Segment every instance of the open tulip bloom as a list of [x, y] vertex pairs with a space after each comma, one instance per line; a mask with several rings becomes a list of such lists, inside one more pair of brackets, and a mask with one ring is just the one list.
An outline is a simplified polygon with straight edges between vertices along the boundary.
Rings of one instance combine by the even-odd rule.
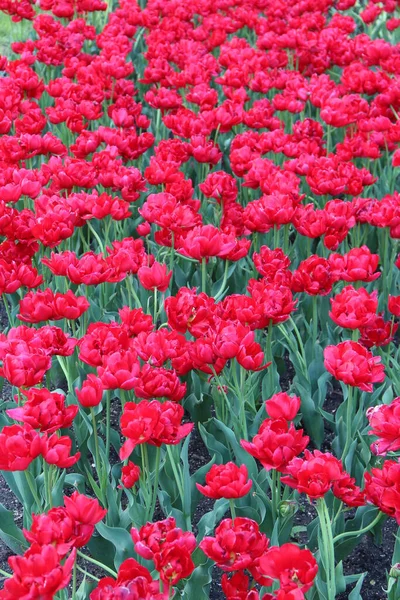
[[[387, 595], [388, 600], [400, 599], [400, 552], [394, 531], [400, 524], [400, 358], [398, 331], [400, 315], [400, 77], [398, 1], [201, 0], [0, 0], [0, 386], [0, 556], [10, 556], [0, 567], [0, 600], [216, 600], [329, 600]], [[377, 550], [386, 521], [385, 553]]]

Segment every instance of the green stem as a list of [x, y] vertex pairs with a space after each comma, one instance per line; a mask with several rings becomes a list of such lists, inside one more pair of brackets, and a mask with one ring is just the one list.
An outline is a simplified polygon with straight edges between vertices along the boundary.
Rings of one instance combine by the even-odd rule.
[[331, 150], [331, 128], [329, 124], [327, 126], [327, 138], [326, 149], [327, 155], [329, 155]]
[[175, 247], [175, 240], [174, 233], [172, 230], [171, 235], [171, 243], [170, 262], [170, 270], [172, 270], [173, 272], [174, 266]]
[[346, 538], [351, 537], [357, 537], [369, 531], [385, 516], [382, 512], [378, 511], [378, 513], [374, 520], [370, 524], [359, 530], [355, 531], [350, 531], [344, 532], [338, 535], [333, 539], [333, 543], [335, 544], [339, 541]]
[[269, 383], [268, 388], [268, 393], [270, 398], [274, 392], [274, 365], [272, 349], [273, 322], [271, 318], [268, 325], [267, 340], [267, 360], [272, 363], [268, 368], [268, 381]]
[[0, 570], [0, 575], [1, 575], [6, 578], [11, 578], [12, 576], [12, 574], [8, 573], [5, 571], [1, 569]]
[[88, 227], [91, 232], [96, 239], [98, 243], [102, 253], [104, 254], [104, 246], [101, 239], [95, 230], [92, 226], [90, 222], [91, 221], [87, 221]]
[[280, 480], [280, 476], [279, 472], [275, 469], [273, 469], [272, 474], [271, 491], [272, 509], [273, 519], [278, 518], [278, 508], [280, 501], [280, 486], [281, 488]]
[[322, 543], [321, 553], [323, 556], [323, 563], [325, 568], [327, 589], [327, 600], [335, 600], [336, 596], [335, 558], [334, 553], [334, 545], [330, 518], [327, 506], [324, 498], [318, 498], [316, 506], [319, 520]]
[[107, 393], [106, 402], [106, 457], [107, 461], [109, 460], [110, 446], [111, 437], [110, 433], [111, 429], [111, 393], [109, 392]]
[[238, 398], [240, 407], [242, 430], [245, 439], [247, 442], [248, 436], [247, 423], [246, 418], [245, 405], [245, 401], [244, 399], [245, 395], [244, 391], [245, 385], [246, 372], [244, 368], [240, 366], [240, 397]]
[[215, 378], [226, 403], [228, 410], [233, 422], [233, 419], [232, 408], [226, 393], [220, 379], [215, 370], [214, 366], [210, 364], [209, 366], [213, 374], [214, 378]]
[[170, 445], [167, 445], [167, 451], [170, 461], [171, 466], [174, 474], [175, 479], [178, 489], [181, 500], [183, 506], [184, 494], [183, 487], [180, 474], [178, 473], [175, 459], [172, 453], [172, 449]]
[[37, 505], [39, 511], [43, 510], [42, 509], [42, 503], [38, 495], [35, 482], [34, 482], [32, 474], [27, 470], [24, 471], [26, 479], [27, 482], [33, 497]]
[[284, 238], [283, 251], [287, 256], [289, 252], [289, 240], [290, 226], [291, 225], [288, 224], [284, 225]]
[[78, 549], [77, 554], [79, 556], [86, 561], [92, 563], [111, 575], [111, 576], [115, 578], [117, 577], [117, 573], [113, 570], [107, 566], [91, 557], [86, 555], [79, 550]]
[[72, 588], [72, 600], [76, 600], [76, 596], [77, 578], [77, 557], [75, 557], [75, 559], [73, 567]]
[[43, 460], [43, 471], [44, 477], [45, 491], [45, 495], [47, 504], [51, 509], [52, 507], [52, 498], [51, 494], [50, 477], [50, 471], [49, 466], [45, 460]]
[[233, 499], [229, 499], [229, 501], [231, 516], [232, 520], [236, 519], [236, 513], [234, 501]]
[[101, 467], [100, 458], [99, 445], [97, 427], [96, 420], [96, 416], [95, 416], [93, 407], [91, 407], [90, 410], [92, 422], [94, 440], [95, 450], [95, 463], [96, 471], [98, 476], [98, 480], [101, 484]]
[[351, 443], [352, 439], [352, 430], [351, 423], [352, 425], [353, 403], [353, 387], [348, 385], [348, 394], [346, 402], [347, 402], [346, 409], [346, 437], [345, 444], [342, 455], [342, 461], [345, 465], [345, 460], [347, 456]]
[[141, 303], [134, 289], [131, 276], [129, 274], [126, 278], [128, 295], [131, 295], [135, 301], [138, 309], [141, 307]]
[[228, 272], [229, 262], [228, 260], [225, 260], [225, 264], [223, 280], [219, 290], [218, 291], [215, 297], [215, 300], [218, 301], [221, 297], [225, 288], [226, 283], [227, 279]]
[[78, 565], [76, 565], [77, 570], [84, 574], [85, 576], [89, 577], [95, 581], [98, 582], [100, 581], [100, 579], [96, 577], [89, 572], [82, 568]]
[[153, 517], [157, 499], [158, 491], [159, 476], [160, 466], [161, 451], [161, 447], [157, 447], [156, 450], [155, 472], [154, 477], [154, 482], [152, 492], [152, 499], [149, 513], [147, 516], [147, 521]]
[[312, 302], [313, 312], [312, 316], [313, 332], [313, 346], [315, 352], [315, 350], [316, 344], [318, 336], [318, 308], [317, 299], [318, 297], [314, 295], [312, 298]]
[[14, 320], [8, 304], [8, 301], [5, 294], [3, 292], [2, 297], [4, 306], [7, 314], [9, 325], [9, 327], [13, 327], [14, 325]]
[[201, 263], [201, 288], [202, 292], [206, 293], [206, 278], [207, 272], [206, 265], [207, 267], [206, 258], [203, 257]]
[[154, 288], [154, 294], [153, 296], [154, 300], [153, 304], [154, 314], [154, 324], [157, 325], [157, 316], [158, 312], [157, 299], [157, 293], [158, 293], [156, 288]]

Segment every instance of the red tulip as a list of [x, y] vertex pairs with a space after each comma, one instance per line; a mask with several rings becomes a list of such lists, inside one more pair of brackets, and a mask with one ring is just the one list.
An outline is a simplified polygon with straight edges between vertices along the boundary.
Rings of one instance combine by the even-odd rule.
[[221, 465], [213, 465], [206, 475], [206, 485], [204, 486], [197, 483], [196, 485], [199, 491], [204, 495], [210, 498], [216, 499], [223, 498], [229, 499], [240, 498], [248, 494], [252, 486], [252, 480], [248, 480], [248, 473], [247, 468], [244, 464], [239, 467], [230, 461], [229, 463]]

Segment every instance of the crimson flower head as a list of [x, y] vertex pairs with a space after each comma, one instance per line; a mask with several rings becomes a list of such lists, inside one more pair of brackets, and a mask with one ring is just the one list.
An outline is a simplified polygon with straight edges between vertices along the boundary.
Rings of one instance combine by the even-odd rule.
[[258, 459], [266, 470], [276, 469], [281, 472], [286, 472], [287, 465], [294, 457], [299, 455], [306, 447], [309, 441], [309, 437], [303, 435], [303, 429], [295, 429], [293, 423], [289, 424], [284, 418], [279, 418], [275, 419], [266, 419], [261, 426], [251, 442], [241, 440], [241, 445], [249, 454]]
[[89, 308], [90, 304], [85, 296], [77, 296], [69, 289], [66, 294], [54, 293], [49, 287], [43, 291], [29, 292], [20, 302], [20, 313], [17, 317], [22, 321], [30, 323], [38, 323], [42, 321], [66, 319], [77, 319]]
[[17, 354], [8, 353], [3, 359], [3, 363], [0, 369], [0, 375], [8, 380], [11, 385], [21, 388], [27, 388], [35, 386], [41, 382], [45, 374], [51, 367], [52, 362], [51, 357], [46, 354], [44, 350], [33, 352], [26, 350], [21, 349]]
[[63, 506], [50, 509], [47, 513], [32, 515], [32, 524], [29, 530], [23, 530], [24, 535], [30, 544], [37, 544], [42, 546], [51, 544], [55, 546], [60, 557], [63, 558], [74, 545], [76, 524], [73, 518]]
[[75, 464], [81, 456], [80, 451], [73, 455], [72, 452], [72, 439], [68, 436], [58, 436], [56, 432], [49, 437], [42, 437], [42, 455], [44, 459], [48, 464], [56, 466], [63, 469], [68, 468]]
[[153, 523], [148, 523], [139, 530], [132, 528], [131, 534], [135, 547], [135, 551], [144, 558], [153, 560], [156, 569], [160, 574], [160, 578], [166, 585], [171, 586], [175, 585], [181, 579], [188, 577], [194, 571], [194, 564], [192, 560], [191, 555], [196, 547], [196, 543], [195, 536], [190, 532], [185, 532], [176, 526], [175, 519], [171, 517], [167, 519]]
[[383, 404], [375, 407], [370, 407], [367, 411], [367, 416], [371, 429], [368, 434], [379, 438], [371, 444], [371, 449], [374, 454], [379, 455], [384, 455], [390, 452], [397, 452], [400, 448], [400, 397], [397, 397], [388, 405]]
[[282, 392], [275, 394], [265, 402], [265, 407], [268, 414], [272, 419], [278, 419], [282, 418], [291, 421], [295, 418], [300, 408], [301, 402], [300, 397], [293, 395], [289, 395], [285, 392]]
[[367, 501], [378, 507], [381, 511], [390, 516], [395, 518], [400, 526], [400, 462], [397, 460], [388, 460], [383, 463], [382, 468], [373, 468], [370, 473], [365, 473], [365, 489]]
[[289, 592], [293, 590], [300, 589], [302, 593], [306, 593], [312, 586], [318, 570], [318, 563], [309, 549], [300, 549], [297, 545], [290, 543], [286, 543], [279, 547], [271, 547], [264, 556], [259, 559], [259, 571], [272, 580], [279, 581], [280, 589], [285, 592]]
[[354, 282], [359, 281], [368, 282], [376, 280], [381, 274], [377, 271], [379, 260], [379, 255], [372, 253], [366, 245], [359, 248], [352, 248], [348, 253], [343, 255], [339, 254], [331, 254], [328, 260], [336, 280], [342, 280], [350, 282]]
[[13, 600], [25, 598], [46, 599], [54, 598], [56, 593], [67, 586], [70, 580], [75, 559], [75, 550], [72, 551], [63, 565], [61, 564], [59, 555], [54, 545], [43, 545], [33, 544], [25, 553], [23, 556], [11, 556], [8, 560], [10, 566], [13, 571], [13, 577], [5, 580], [3, 589], [0, 593], [0, 597], [4, 600]]
[[225, 259], [236, 246], [236, 237], [224, 233], [214, 226], [210, 224], [195, 227], [187, 232], [183, 237], [179, 238], [177, 245], [177, 250], [184, 255], [200, 261], [207, 259], [212, 256], [217, 256]]
[[46, 433], [50, 434], [60, 429], [70, 427], [78, 411], [78, 407], [75, 405], [65, 406], [65, 396], [56, 392], [51, 392], [45, 388], [32, 388], [21, 391], [27, 398], [25, 404], [16, 408], [9, 409], [5, 412], [13, 419], [28, 424], [32, 427]]
[[381, 347], [386, 346], [392, 342], [399, 326], [398, 324], [391, 321], [385, 321], [382, 314], [375, 315], [375, 319], [367, 325], [359, 328], [360, 334], [359, 342], [368, 349], [372, 347]]
[[136, 445], [146, 442], [159, 447], [163, 444], [177, 444], [190, 433], [194, 425], [193, 423], [188, 423], [182, 424], [182, 420], [184, 413], [183, 407], [175, 402], [167, 401], [163, 403], [153, 399], [153, 401], [143, 401], [137, 404], [133, 402], [129, 402], [125, 404], [123, 413], [121, 417], [121, 431], [124, 436], [128, 438], [123, 445], [120, 451], [120, 459], [124, 460], [129, 457]]
[[125, 306], [119, 310], [119, 315], [124, 328], [127, 332], [130, 337], [134, 337], [138, 335], [143, 332], [149, 332], [153, 330], [153, 325], [152, 316], [145, 314], [141, 308], [135, 309], [131, 309], [127, 306]]
[[329, 315], [334, 322], [341, 327], [351, 329], [356, 329], [367, 326], [375, 319], [378, 306], [377, 293], [376, 291], [369, 294], [365, 288], [356, 289], [352, 286], [346, 286], [341, 292], [331, 299], [331, 311]]
[[224, 519], [215, 530], [215, 537], [204, 537], [199, 546], [207, 556], [216, 563], [218, 567], [227, 572], [242, 570], [250, 567], [267, 551], [269, 540], [264, 534], [260, 532], [258, 524], [254, 521], [247, 518], [238, 517], [234, 519]]
[[266, 279], [258, 280], [249, 280], [248, 289], [257, 306], [261, 308], [263, 316], [263, 326], [267, 326], [271, 322], [275, 325], [283, 322], [287, 320], [296, 307], [297, 301], [293, 299], [293, 295], [289, 286], [284, 284], [282, 285], [278, 282], [269, 283]]
[[384, 367], [381, 363], [381, 358], [373, 356], [366, 348], [359, 343], [352, 341], [345, 341], [335, 346], [333, 345], [326, 347], [324, 351], [324, 364], [326, 369], [337, 379], [350, 386], [357, 387], [366, 392], [372, 392], [373, 388], [373, 383], [380, 383], [384, 381], [385, 376]]
[[391, 314], [397, 317], [400, 317], [400, 296], [395, 296], [389, 295], [388, 304], [388, 309]]
[[[139, 555], [147, 560], [153, 559], [155, 554], [160, 552], [163, 544], [173, 541], [179, 537], [182, 532], [182, 530], [176, 526], [176, 521], [174, 517], [169, 517], [166, 519], [147, 523], [139, 529], [133, 528], [131, 530], [131, 536], [135, 546], [135, 550]], [[182, 535], [187, 537], [187, 532]]]
[[199, 491], [204, 495], [210, 498], [217, 499], [223, 498], [230, 499], [243, 497], [250, 491], [253, 481], [248, 479], [248, 473], [246, 465], [242, 464], [239, 468], [233, 461], [226, 464], [218, 465], [213, 465], [206, 475], [206, 486], [196, 484]]
[[0, 433], [0, 470], [7, 471], [22, 471], [28, 468], [31, 462], [41, 454], [42, 450], [42, 442], [39, 434], [30, 425], [26, 424], [22, 426], [18, 425], [5, 426]]
[[269, 281], [273, 281], [277, 272], [288, 268], [291, 262], [288, 256], [279, 248], [273, 250], [263, 245], [260, 249], [259, 253], [255, 252], [252, 257], [253, 259], [254, 265], [259, 273]]
[[100, 580], [97, 587], [90, 593], [90, 600], [119, 600], [128, 596], [130, 600], [167, 600], [169, 594], [167, 590], [165, 593], [159, 593], [159, 582], [153, 580], [149, 571], [132, 558], [128, 558], [120, 566], [116, 580], [111, 577], [107, 577]]
[[148, 399], [155, 398], [167, 398], [173, 401], [178, 402], [182, 400], [186, 392], [186, 383], [182, 383], [174, 370], [167, 369], [160, 367], [153, 367], [146, 363], [142, 368], [134, 384], [133, 388], [136, 396], [140, 398]]
[[294, 458], [289, 464], [286, 469], [287, 474], [280, 480], [284, 483], [297, 490], [298, 492], [307, 494], [312, 499], [317, 499], [323, 497], [331, 488], [335, 496], [350, 506], [359, 506], [365, 503], [364, 499], [364, 495], [356, 485], [354, 480], [344, 471], [341, 461], [329, 453], [323, 453], [317, 450], [313, 452], [306, 450], [304, 459], [300, 458]]
[[150, 267], [146, 266], [140, 267], [137, 274], [139, 280], [142, 286], [147, 290], [157, 290], [161, 292], [165, 292], [169, 285], [172, 275], [172, 271], [168, 271], [167, 264], [161, 264], [155, 261]]
[[329, 294], [335, 281], [328, 259], [313, 255], [301, 262], [293, 274], [291, 286], [292, 291], [297, 292], [304, 292], [310, 295], [325, 295]]
[[75, 392], [78, 400], [81, 405], [86, 408], [91, 407], [97, 406], [101, 403], [103, 395], [103, 385], [101, 380], [93, 374], [88, 374], [87, 378], [84, 381], [81, 389], [75, 388]]
[[237, 571], [232, 574], [224, 573], [221, 579], [221, 586], [227, 600], [259, 600], [259, 595], [255, 588], [249, 590], [250, 582], [250, 578], [246, 575], [244, 571]]
[[130, 489], [134, 487], [135, 483], [139, 480], [141, 471], [140, 468], [131, 461], [127, 461], [129, 462], [124, 466], [122, 468], [121, 478], [122, 486], [118, 486], [123, 488]]
[[103, 356], [103, 365], [98, 367], [98, 374], [104, 389], [118, 389], [129, 390], [133, 389], [140, 371], [140, 367], [136, 352], [132, 350], [117, 350], [111, 354]]
[[75, 536], [74, 547], [82, 547], [89, 541], [93, 533], [95, 525], [103, 519], [107, 513], [106, 509], [101, 508], [97, 500], [75, 491], [70, 497], [64, 496], [64, 501], [65, 507], [68, 513], [75, 521], [75, 529], [74, 534]]

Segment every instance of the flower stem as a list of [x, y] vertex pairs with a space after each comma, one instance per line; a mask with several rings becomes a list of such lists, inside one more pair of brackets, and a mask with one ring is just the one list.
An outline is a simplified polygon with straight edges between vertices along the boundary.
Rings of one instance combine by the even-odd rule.
[[98, 477], [99, 482], [101, 483], [101, 467], [100, 458], [99, 445], [97, 427], [96, 421], [96, 417], [94, 413], [94, 410], [91, 406], [90, 410], [92, 422], [95, 450], [95, 464], [96, 470]]
[[324, 498], [319, 498], [316, 505], [319, 521], [322, 543], [321, 554], [326, 576], [327, 594], [327, 600], [335, 600], [336, 594], [335, 562], [334, 549], [334, 545], [330, 518], [327, 506]]
[[342, 461], [344, 465], [344, 463], [351, 445], [352, 437], [352, 426], [351, 428], [353, 409], [353, 387], [348, 385], [348, 396], [346, 402], [347, 402], [346, 409], [346, 439], [345, 444], [342, 455]]
[[159, 473], [160, 467], [161, 447], [156, 447], [156, 458], [155, 465], [154, 482], [152, 492], [152, 499], [149, 512], [146, 519], [147, 521], [152, 519], [154, 512], [156, 504], [158, 492]]
[[111, 575], [111, 576], [115, 578], [117, 577], [117, 573], [113, 570], [107, 566], [91, 557], [86, 555], [79, 550], [78, 549], [77, 554], [86, 561], [92, 563]]
[[355, 531], [350, 531], [344, 532], [338, 535], [333, 539], [333, 543], [335, 544], [341, 540], [346, 538], [355, 536], [357, 537], [369, 531], [385, 516], [382, 512], [378, 511], [378, 513], [374, 520], [370, 524], [359, 530]]
[[201, 288], [202, 292], [206, 293], [206, 277], [207, 273], [206, 266], [207, 266], [206, 259], [207, 258], [203, 257], [201, 263]]
[[175, 480], [178, 488], [179, 494], [183, 505], [184, 495], [183, 487], [180, 475], [178, 472], [175, 462], [175, 459], [172, 453], [172, 449], [170, 445], [167, 445], [167, 451], [170, 461], [171, 466], [174, 474]]
[[76, 596], [77, 578], [77, 557], [75, 557], [75, 559], [73, 567], [72, 586], [72, 600], [76, 600]]
[[40, 499], [39, 498], [34, 480], [32, 474], [27, 470], [25, 470], [25, 477], [33, 497], [37, 505], [39, 511], [43, 510], [42, 509], [42, 504]]
[[154, 324], [157, 325], [158, 306], [157, 305], [157, 298], [158, 291], [157, 293], [157, 288], [154, 288], [154, 294], [153, 296], [154, 300], [153, 304], [154, 314]]
[[236, 513], [234, 501], [233, 499], [229, 499], [229, 501], [231, 516], [232, 520], [236, 519]]
[[111, 422], [111, 393], [109, 392], [107, 393], [106, 402], [106, 457], [107, 461], [109, 460], [110, 446], [110, 442], [111, 438], [110, 434]]
[[312, 316], [313, 334], [313, 343], [314, 353], [318, 336], [318, 308], [317, 299], [318, 297], [314, 295], [312, 298], [312, 302], [313, 312]]

